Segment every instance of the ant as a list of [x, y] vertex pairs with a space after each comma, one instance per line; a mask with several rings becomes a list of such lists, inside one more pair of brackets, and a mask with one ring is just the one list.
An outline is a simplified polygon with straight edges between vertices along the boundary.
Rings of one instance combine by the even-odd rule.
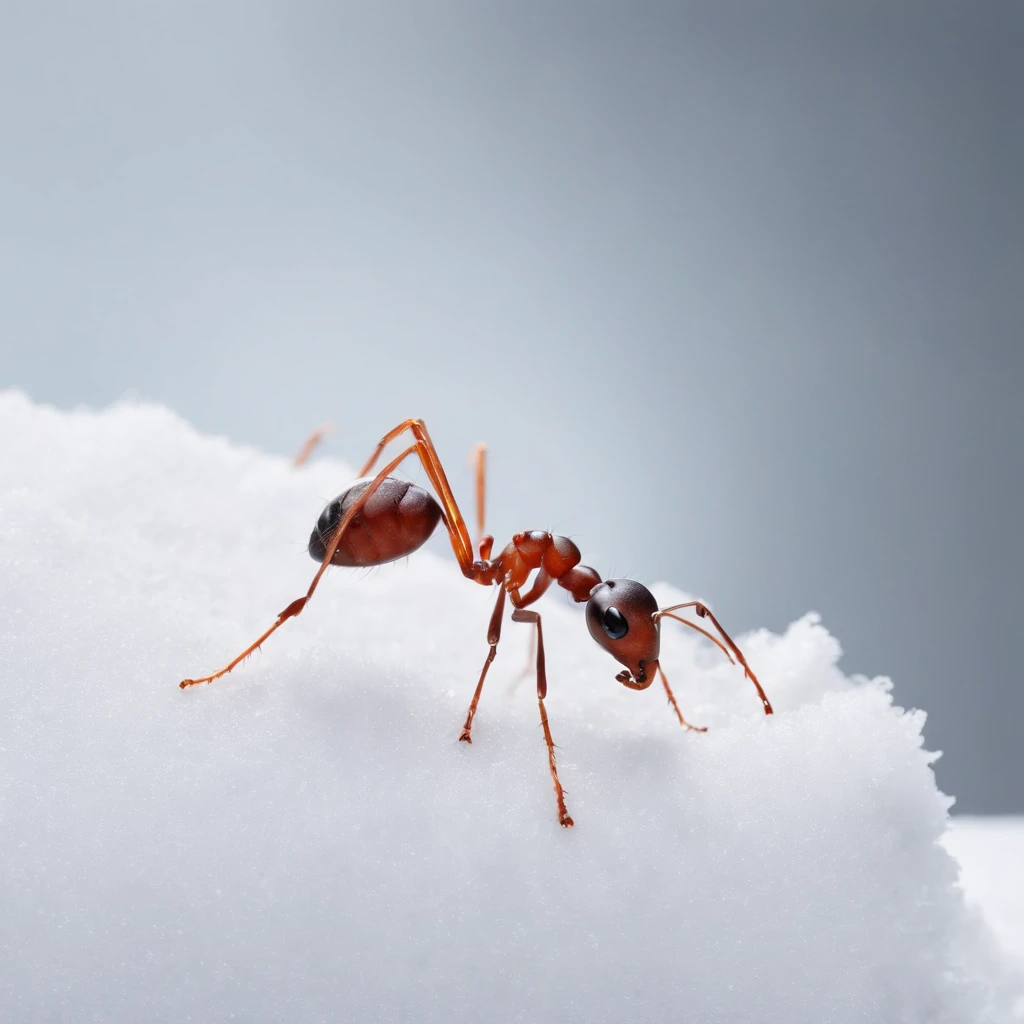
[[[536, 677], [538, 704], [561, 826], [573, 826], [557, 771], [554, 746], [545, 705], [547, 685], [541, 615], [528, 609], [556, 582], [579, 603], [586, 602], [585, 618], [591, 637], [625, 667], [614, 678], [633, 690], [645, 690], [658, 676], [682, 727], [703, 733], [707, 728], [693, 726], [683, 717], [659, 661], [661, 618], [671, 618], [697, 631], [719, 647], [733, 665], [738, 661], [757, 690], [765, 714], [773, 714], [772, 706], [741, 651], [702, 601], [690, 601], [660, 609], [652, 593], [639, 582], [626, 579], [603, 580], [593, 568], [580, 564], [581, 554], [573, 540], [543, 531], [521, 531], [492, 559], [494, 537], [484, 533], [486, 448], [482, 443], [474, 448], [479, 558], [475, 558], [470, 534], [423, 420], [407, 419], [385, 435], [353, 484], [324, 508], [309, 539], [308, 552], [320, 565], [305, 595], [288, 604], [271, 627], [225, 667], [208, 676], [181, 681], [180, 688], [213, 681], [231, 671], [289, 619], [301, 613], [329, 565], [352, 567], [376, 566], [405, 557], [423, 545], [443, 520], [463, 576], [481, 585], [499, 585], [487, 632], [488, 651], [459, 739], [470, 744], [472, 725], [489, 667], [497, 653], [506, 598], [513, 604], [512, 621], [536, 625]], [[410, 454], [418, 457], [440, 501], [421, 487], [390, 475]], [[369, 475], [388, 444], [408, 430], [415, 440], [374, 476]], [[690, 608], [713, 625], [721, 639], [676, 613]], [[522, 592], [532, 572], [537, 572], [529, 589]]]

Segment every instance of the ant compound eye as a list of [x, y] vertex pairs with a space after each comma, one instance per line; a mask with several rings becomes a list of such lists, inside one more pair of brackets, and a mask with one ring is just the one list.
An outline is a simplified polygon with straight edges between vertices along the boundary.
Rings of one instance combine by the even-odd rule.
[[616, 607], [612, 606], [605, 611], [603, 616], [602, 623], [604, 630], [609, 637], [616, 640], [620, 639], [626, 635], [629, 628], [627, 620]]

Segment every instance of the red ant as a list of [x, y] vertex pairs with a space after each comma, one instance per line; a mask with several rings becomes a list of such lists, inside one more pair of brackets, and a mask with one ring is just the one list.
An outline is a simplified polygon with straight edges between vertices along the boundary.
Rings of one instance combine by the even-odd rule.
[[[554, 747], [544, 701], [547, 689], [541, 616], [528, 609], [555, 581], [578, 602], [586, 602], [586, 621], [592, 637], [626, 668], [614, 677], [630, 689], [644, 690], [658, 677], [683, 728], [704, 731], [684, 720], [660, 663], [660, 619], [669, 617], [699, 632], [718, 646], [734, 665], [738, 661], [758, 692], [765, 714], [772, 714], [772, 706], [742, 653], [702, 601], [690, 601], [660, 609], [652, 593], [639, 582], [623, 579], [603, 580], [594, 569], [580, 564], [581, 553], [571, 539], [542, 531], [521, 532], [492, 560], [493, 537], [484, 533], [486, 447], [481, 444], [475, 448], [479, 559], [474, 559], [471, 538], [423, 420], [409, 418], [384, 436], [354, 483], [324, 508], [310, 537], [308, 553], [321, 564], [305, 594], [282, 610], [274, 624], [228, 665], [209, 676], [181, 681], [180, 688], [209, 682], [231, 671], [285, 622], [302, 611], [329, 565], [360, 567], [380, 565], [410, 555], [431, 536], [440, 520], [444, 522], [463, 575], [479, 585], [500, 584], [487, 635], [489, 649], [459, 739], [467, 743], [487, 672], [496, 655], [506, 598], [513, 604], [512, 620], [536, 625], [536, 672], [538, 703], [561, 825], [572, 826], [557, 773]], [[417, 455], [441, 501], [415, 484], [389, 476], [409, 455]], [[387, 445], [408, 429], [416, 440], [373, 477], [368, 476]], [[687, 608], [711, 622], [722, 641], [698, 625], [674, 613]], [[537, 573], [528, 591], [521, 592], [533, 571]]]

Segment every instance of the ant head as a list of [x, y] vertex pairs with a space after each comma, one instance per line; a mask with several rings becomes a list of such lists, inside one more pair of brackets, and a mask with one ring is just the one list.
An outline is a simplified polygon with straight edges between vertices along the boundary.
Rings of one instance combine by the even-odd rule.
[[628, 687], [639, 690], [646, 689], [653, 681], [657, 672], [660, 649], [660, 630], [657, 618], [658, 604], [649, 590], [638, 582], [625, 579], [615, 579], [600, 583], [591, 590], [586, 610], [587, 624], [592, 637], [628, 670], [617, 674], [616, 679]]

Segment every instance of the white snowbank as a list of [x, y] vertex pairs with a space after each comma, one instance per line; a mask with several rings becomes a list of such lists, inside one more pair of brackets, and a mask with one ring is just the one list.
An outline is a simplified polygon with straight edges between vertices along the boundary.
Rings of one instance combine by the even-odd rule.
[[976, 906], [982, 911], [1004, 948], [1024, 964], [1024, 817], [989, 817], [958, 816], [953, 820], [951, 829], [944, 838], [944, 844], [962, 865], [960, 880], [969, 904]]
[[685, 714], [711, 732], [684, 734], [656, 686], [637, 694], [614, 682], [617, 666], [589, 637], [580, 613], [559, 594], [541, 601], [547, 643], [550, 717], [575, 829], [559, 829], [531, 684], [506, 692], [525, 661], [530, 629], [508, 621], [468, 746], [456, 740], [485, 653], [491, 593], [462, 580], [453, 562], [425, 553], [369, 573], [332, 570], [307, 609], [229, 678], [181, 692], [178, 681], [222, 665], [305, 589], [315, 569], [304, 545], [321, 507], [353, 474], [333, 460], [295, 470], [284, 460], [199, 435], [165, 409], [142, 404], [66, 414], [0, 394], [0, 666], [0, 1003], [5, 1021], [242, 1021], [803, 1022], [1004, 1022], [1017, 990], [956, 886], [956, 864], [941, 845], [949, 801], [938, 792], [921, 739], [922, 715], [893, 708], [885, 681], [848, 680], [835, 666], [839, 647], [812, 615], [777, 636], [761, 631], [741, 641], [779, 714], [766, 720], [750, 685], [697, 635], [667, 626], [662, 658]]

